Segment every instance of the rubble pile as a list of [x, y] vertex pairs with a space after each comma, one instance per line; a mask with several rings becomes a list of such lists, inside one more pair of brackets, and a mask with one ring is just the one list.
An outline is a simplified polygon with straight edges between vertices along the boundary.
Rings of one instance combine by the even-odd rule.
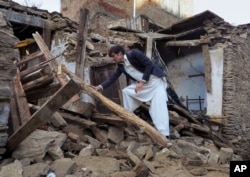
[[[146, 134], [146, 130], [128, 122], [116, 115], [112, 114], [103, 114], [93, 111], [91, 117], [86, 117], [80, 112], [72, 112], [64, 109], [60, 109], [54, 113], [52, 117], [42, 124], [19, 144], [13, 151], [10, 157], [6, 156], [2, 161], [1, 166], [0, 176], [45, 176], [51, 174], [58, 176], [177, 176], [209, 176], [213, 175], [220, 176], [227, 176], [229, 172], [229, 161], [242, 158], [233, 153], [233, 149], [229, 148], [218, 148], [213, 141], [202, 136], [202, 134], [208, 135], [213, 132], [209, 127], [194, 117], [190, 116], [185, 110], [173, 106], [174, 111], [170, 111], [171, 135], [171, 140], [167, 146], [161, 146], [156, 141]], [[147, 106], [136, 110], [135, 114], [149, 124], [153, 126], [151, 121], [147, 114]], [[31, 113], [35, 114], [37, 110], [42, 110], [39, 106], [29, 103]], [[193, 135], [191, 136], [184, 136], [177, 131], [186, 130], [186, 135]], [[92, 44], [95, 45], [94, 39]]]
[[[144, 176], [209, 176], [213, 175], [220, 176], [227, 176], [229, 172], [229, 161], [233, 159], [242, 159], [234, 153], [232, 148], [218, 148], [213, 141], [201, 136], [198, 136], [200, 132], [206, 133], [213, 132], [205, 127], [201, 122], [190, 116], [183, 110], [176, 108], [175, 111], [170, 111], [170, 117], [172, 133], [171, 140], [167, 146], [161, 146], [153, 139], [145, 133], [145, 130], [125, 121], [118, 116], [113, 114], [103, 114], [93, 111], [91, 117], [86, 117], [80, 112], [72, 112], [64, 109], [60, 109], [54, 113], [52, 117], [42, 124], [28, 136], [16, 147], [10, 155], [8, 152], [1, 162], [1, 167], [0, 176], [45, 176], [51, 174], [58, 176]], [[144, 121], [153, 126], [151, 121], [147, 114], [147, 107], [143, 107], [134, 112]], [[29, 103], [29, 108], [34, 116], [36, 110], [41, 110], [39, 106]], [[180, 135], [178, 131], [184, 128], [190, 132], [193, 136], [186, 136]], [[100, 45], [99, 41], [92, 34], [90, 38], [93, 45]]]
[[118, 176], [182, 176], [228, 176], [229, 170], [229, 161], [242, 159], [234, 154], [232, 149], [228, 148], [217, 148], [211, 140], [199, 137], [182, 137], [170, 140], [172, 144], [169, 148], [157, 146], [142, 130], [130, 125], [126, 125], [120, 118], [114, 115], [99, 115], [96, 112], [91, 119], [92, 124], [81, 118], [70, 113], [58, 111], [64, 117], [67, 123], [66, 125], [57, 128], [51, 124], [44, 125], [29, 135], [13, 152], [11, 158], [2, 160], [1, 167], [0, 176], [22, 176], [17, 174], [23, 174], [24, 177], [29, 176], [45, 176], [50, 173], [54, 173], [57, 176]]

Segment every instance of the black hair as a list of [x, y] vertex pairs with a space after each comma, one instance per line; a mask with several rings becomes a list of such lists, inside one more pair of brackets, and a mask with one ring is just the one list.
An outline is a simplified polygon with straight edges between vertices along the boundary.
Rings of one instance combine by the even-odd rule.
[[109, 50], [108, 55], [109, 53], [109, 57], [112, 57], [113, 52], [115, 54], [119, 54], [117, 53], [122, 52], [123, 56], [125, 54], [125, 50], [123, 46], [119, 45], [114, 45], [116, 46], [112, 46]]

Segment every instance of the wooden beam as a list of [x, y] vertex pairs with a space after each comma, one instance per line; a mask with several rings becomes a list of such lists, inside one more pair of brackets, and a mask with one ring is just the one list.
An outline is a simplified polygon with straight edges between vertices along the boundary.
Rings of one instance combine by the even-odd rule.
[[45, 24], [44, 28], [43, 26], [43, 34], [42, 34], [44, 41], [50, 50], [51, 44], [51, 31], [52, 31], [48, 26], [48, 24]]
[[176, 34], [171, 34], [173, 35], [159, 33], [155, 32], [157, 33], [141, 33], [135, 34], [138, 36], [145, 39], [145, 38], [150, 37], [151, 37], [155, 40], [165, 40], [176, 39], [192, 34], [196, 33], [200, 31], [204, 31], [204, 27], [201, 27], [194, 29], [180, 33]]
[[197, 39], [199, 40], [190, 40], [170, 41], [166, 43], [166, 46], [198, 46], [206, 43], [210, 43], [209, 42], [208, 40], [204, 41], [206, 40], [201, 40]]
[[29, 109], [28, 104], [25, 93], [22, 86], [20, 79], [19, 69], [18, 71], [17, 69], [17, 73], [15, 77], [14, 75], [13, 82], [13, 83], [15, 95], [16, 96], [15, 99], [17, 106], [18, 111], [20, 119], [20, 122], [23, 123], [27, 121], [30, 118], [31, 114]]
[[145, 52], [147, 57], [151, 59], [152, 55], [153, 41], [156, 39], [167, 39], [172, 38], [172, 35], [169, 35], [157, 33], [140, 33], [136, 35], [142, 38], [146, 39], [146, 50]]
[[31, 14], [35, 16], [38, 16], [42, 18], [47, 19], [49, 18], [49, 15], [46, 10], [38, 10], [35, 8], [30, 8], [19, 4], [13, 1], [0, 1], [0, 6], [2, 7], [6, 7], [3, 9], [9, 9], [17, 12], [21, 12]]
[[85, 83], [78, 77], [64, 66], [62, 66], [62, 71], [66, 73], [69, 77], [74, 78], [74, 80], [77, 80], [83, 90], [88, 94], [97, 100], [103, 103], [106, 107], [112, 111], [128, 123], [136, 125], [138, 127], [142, 128], [149, 137], [160, 146], [167, 147], [171, 146], [173, 144], [169, 144], [169, 143], [166, 137], [153, 127], [143, 120], [135, 115], [135, 114], [127, 110], [109, 99], [104, 96], [99, 92], [95, 90]]
[[89, 10], [87, 9], [82, 9], [81, 7], [80, 12], [79, 29], [77, 45], [77, 50], [76, 67], [75, 74], [82, 79], [83, 79], [85, 59], [86, 57], [86, 47], [87, 29], [88, 25], [87, 25], [89, 13]]
[[[40, 49], [44, 55], [45, 59], [48, 60], [54, 58], [54, 57], [50, 51], [48, 47], [38, 32], [34, 33], [32, 35]], [[52, 71], [56, 72], [56, 74], [58, 69], [57, 66], [57, 62], [55, 61], [51, 61], [50, 63]]]
[[171, 109], [173, 109], [177, 112], [181, 113], [182, 114], [188, 119], [192, 122], [197, 124], [200, 125], [201, 123], [193, 116], [186, 110], [178, 105], [174, 104], [175, 105], [171, 105]]
[[191, 30], [176, 34], [174, 38], [176, 39], [186, 36], [197, 33], [203, 31], [205, 31], [204, 27], [199, 27]]
[[30, 119], [19, 128], [14, 134], [9, 137], [7, 144], [7, 149], [8, 151], [12, 151], [30, 134], [36, 129], [43, 123], [44, 123], [51, 119], [51, 116], [64, 104], [74, 95], [80, 91], [80, 87], [79, 86], [75, 81], [71, 79], [66, 85], [62, 87], [47, 101], [42, 105], [40, 109], [33, 114]]
[[211, 60], [209, 52], [209, 48], [207, 44], [203, 44], [205, 45], [202, 45], [202, 50], [204, 58], [205, 74], [205, 78], [206, 88], [207, 92], [211, 93], [212, 91], [212, 81], [211, 76], [212, 78], [211, 74], [212, 70], [211, 72]]
[[6, 19], [7, 20], [11, 22], [19, 23], [37, 27], [44, 28], [45, 26], [50, 29], [53, 30], [54, 26], [52, 22], [45, 19], [41, 18], [31, 15], [26, 15], [28, 14], [13, 11], [0, 8], [0, 10], [4, 15]]
[[152, 56], [153, 41], [153, 38], [151, 37], [147, 37], [146, 46], [146, 55], [150, 60]]
[[138, 36], [145, 39], [149, 37], [153, 38], [154, 39], [171, 39], [175, 37], [175, 35], [170, 35], [158, 33], [137, 33], [139, 34], [135, 34]]
[[89, 128], [97, 125], [96, 123], [90, 120], [84, 119], [85, 118], [81, 118], [78, 116], [74, 116], [68, 113], [59, 112], [61, 115], [66, 121], [66, 122], [76, 124], [80, 126], [82, 126], [86, 128]]

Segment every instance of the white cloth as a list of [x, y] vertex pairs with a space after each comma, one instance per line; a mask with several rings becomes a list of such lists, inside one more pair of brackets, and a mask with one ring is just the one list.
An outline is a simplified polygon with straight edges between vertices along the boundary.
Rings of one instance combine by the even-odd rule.
[[[156, 76], [152, 75], [150, 75], [150, 79], [149, 80], [137, 94], [135, 91], [135, 87], [136, 89], [137, 82], [135, 82], [130, 85], [122, 90], [123, 98], [123, 103], [124, 107], [130, 111], [133, 111], [140, 106], [142, 102], [150, 102], [149, 113], [155, 126], [163, 135], [168, 136], [169, 136], [169, 117], [168, 112], [167, 103], [166, 103], [168, 99], [166, 90], [167, 86], [167, 82], [166, 82], [165, 78], [160, 78]], [[140, 81], [142, 77], [143, 73], [142, 73], [136, 69], [130, 64], [125, 55], [124, 63], [124, 67], [126, 72], [138, 81]]]

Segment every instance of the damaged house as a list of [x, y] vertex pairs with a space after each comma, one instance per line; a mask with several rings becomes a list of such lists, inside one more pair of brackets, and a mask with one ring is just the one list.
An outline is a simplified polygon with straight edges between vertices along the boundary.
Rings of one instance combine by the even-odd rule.
[[[247, 71], [248, 61], [248, 25], [241, 25], [236, 27], [231, 25], [215, 14], [209, 11], [205, 12], [183, 20], [174, 20], [170, 23], [166, 23], [165, 19], [176, 19], [173, 17], [167, 17], [160, 21], [149, 13], [147, 13], [149, 25], [141, 28], [139, 23], [139, 28], [133, 27], [133, 21], [129, 23], [124, 15], [119, 18], [123, 18], [111, 23], [107, 23], [108, 29], [123, 31], [133, 30], [143, 43], [136, 46], [141, 48], [150, 58], [154, 56], [154, 49], [156, 49], [167, 67], [168, 76], [174, 89], [183, 105], [194, 114], [201, 115], [205, 120], [208, 119], [218, 125], [218, 134], [222, 135], [231, 143], [242, 150], [241, 154], [248, 158], [249, 138], [249, 123], [247, 109], [249, 98], [248, 88], [249, 82]], [[100, 69], [100, 75], [98, 69], [98, 64], [91, 67], [94, 71], [93, 73], [92, 84], [97, 84], [106, 79], [109, 73], [112, 68], [108, 69], [109, 64], [104, 67], [102, 63]], [[119, 91], [114, 92], [115, 89], [119, 90], [125, 83], [120, 83], [114, 88], [110, 88], [105, 95], [119, 103]], [[72, 19], [77, 18], [70, 16], [73, 3], [69, 5], [65, 0], [61, 6], [66, 10], [61, 12]], [[95, 12], [103, 11], [106, 9], [101, 5]], [[150, 24], [150, 19], [156, 20], [154, 24], [158, 24], [153, 27]], [[98, 31], [102, 36], [107, 34]], [[98, 15], [92, 15], [93, 19]], [[126, 12], [125, 14], [131, 14], [131, 12]], [[167, 28], [162, 28], [163, 24]], [[77, 17], [78, 11], [75, 11]], [[118, 15], [115, 10], [114, 14]]]
[[[14, 2], [0, 1], [0, 30], [1, 34], [0, 49], [1, 53], [0, 64], [0, 80], [1, 84], [0, 95], [0, 141], [0, 153], [2, 160], [12, 152], [12, 163], [2, 161], [0, 176], [8, 172], [7, 168], [14, 168], [25, 176], [46, 175], [52, 172], [62, 177], [67, 174], [87, 176], [104, 174], [108, 176], [174, 176], [178, 175], [189, 176], [227, 175], [229, 160], [249, 159], [249, 124], [247, 107], [249, 102], [249, 51], [249, 25], [232, 26], [214, 13], [207, 11], [182, 20], [175, 15], [167, 14], [163, 21], [156, 17], [164, 14], [146, 14], [148, 7], [141, 8], [141, 15], [136, 16], [136, 21], [129, 18], [132, 12], [121, 11], [119, 6], [112, 6], [106, 1], [84, 1], [82, 9], [76, 10], [75, 3], [64, 0], [62, 4], [62, 12], [67, 18], [56, 12], [50, 13], [46, 11], [22, 6]], [[120, 91], [127, 83], [125, 77], [102, 93], [93, 91], [87, 84], [96, 85], [107, 78], [114, 71], [116, 66], [107, 56], [108, 48], [115, 44], [125, 45], [126, 49], [137, 48], [143, 51], [166, 71], [170, 87], [168, 91], [170, 99], [168, 103], [172, 138], [171, 144], [152, 127], [146, 105], [131, 113], [122, 108]], [[29, 158], [29, 164], [23, 168], [19, 163], [25, 158]], [[126, 1], [131, 5], [133, 1]], [[74, 14], [74, 18], [68, 16]], [[156, 9], [157, 13], [162, 12]], [[51, 163], [41, 163], [46, 161]]]
[[182, 99], [187, 108], [195, 112], [200, 111], [208, 115], [210, 120], [219, 123], [219, 132], [229, 141], [237, 147], [241, 149], [246, 159], [249, 158], [249, 112], [247, 111], [249, 103], [249, 72], [247, 68], [249, 67], [249, 24], [233, 27], [215, 14], [209, 11], [204, 12], [174, 24], [169, 28], [158, 31], [158, 33], [167, 34], [166, 39], [156, 40], [157, 47], [168, 68], [168, 74], [175, 89], [178, 94]]

